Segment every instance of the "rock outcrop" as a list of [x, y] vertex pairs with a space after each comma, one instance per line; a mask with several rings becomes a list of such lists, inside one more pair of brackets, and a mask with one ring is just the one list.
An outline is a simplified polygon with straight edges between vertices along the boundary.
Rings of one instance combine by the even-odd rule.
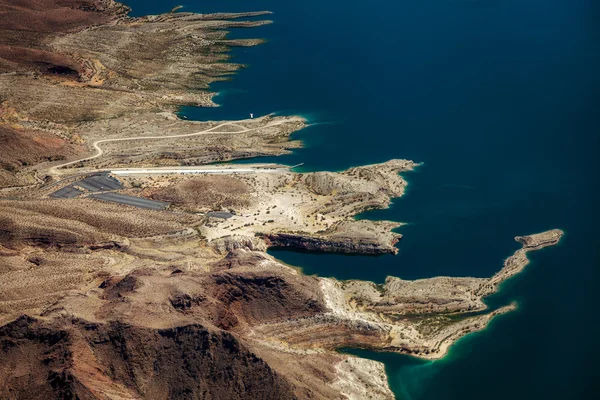
[[178, 399], [205, 398], [209, 392], [211, 398], [243, 399], [252, 398], [275, 399], [296, 399], [290, 384], [231, 334], [196, 324], [166, 329], [147, 329], [120, 323], [95, 324], [80, 320], [61, 320], [50, 323], [27, 317], [23, 317], [0, 328], [0, 398], [55, 399], [156, 399], [161, 398]]
[[398, 250], [395, 246], [402, 236], [389, 230], [401, 225], [396, 223], [380, 221], [349, 220], [335, 223], [324, 232], [315, 234], [272, 233], [262, 235], [266, 240], [268, 246], [275, 247], [281, 247], [313, 252], [326, 252], [373, 255], [390, 253], [395, 255]]
[[138, 18], [127, 17], [128, 8], [112, 0], [0, 0], [0, 265], [0, 398], [5, 399], [264, 399], [392, 399], [382, 364], [339, 354], [338, 348], [356, 347], [410, 354], [424, 358], [440, 358], [459, 337], [484, 328], [492, 318], [515, 308], [515, 304], [488, 311], [482, 299], [527, 265], [527, 253], [558, 243], [563, 233], [556, 230], [515, 238], [523, 245], [492, 278], [441, 277], [411, 281], [390, 277], [381, 285], [364, 281], [344, 281], [308, 276], [265, 253], [270, 245], [303, 250], [360, 254], [395, 253], [400, 234], [392, 232], [400, 222], [355, 220], [357, 213], [388, 207], [393, 199], [403, 194], [407, 184], [401, 174], [418, 165], [408, 160], [396, 160], [334, 172], [299, 173], [264, 165], [244, 174], [224, 170], [213, 176], [195, 177], [163, 174], [125, 178], [111, 190], [140, 197], [154, 197], [174, 203], [168, 210], [154, 211], [90, 199], [85, 189], [72, 199], [52, 199], [49, 194], [91, 173], [125, 167], [192, 166], [233, 159], [285, 153], [301, 144], [288, 136], [305, 125], [303, 118], [271, 116], [227, 123], [184, 121], [174, 113], [180, 105], [214, 105], [207, 86], [241, 67], [226, 61], [229, 46], [252, 46], [260, 40], [227, 40], [226, 28], [259, 26], [270, 21], [239, 19], [267, 13], [211, 14], [174, 13]]
[[[234, 398], [253, 395], [262, 398], [307, 398], [326, 399], [377, 392], [380, 398], [391, 398], [389, 388], [373, 388], [374, 383], [364, 379], [366, 371], [381, 371], [379, 365], [367, 362], [360, 368], [347, 368], [341, 363], [349, 357], [336, 353], [338, 348], [357, 347], [398, 352], [425, 358], [440, 358], [459, 337], [484, 328], [493, 317], [514, 309], [512, 305], [488, 311], [481, 298], [493, 292], [501, 281], [527, 264], [521, 252], [535, 250], [557, 242], [563, 233], [557, 230], [518, 239], [526, 245], [512, 256], [501, 271], [492, 278], [436, 278], [408, 281], [389, 277], [383, 285], [362, 281], [345, 281], [307, 276], [278, 262], [264, 252], [239, 248], [224, 256], [212, 252], [213, 263], [194, 265], [192, 259], [209, 260], [212, 249], [199, 246], [195, 237], [184, 234], [173, 249], [170, 243], [132, 239], [129, 248], [113, 250], [100, 249], [84, 256], [87, 262], [83, 270], [70, 277], [67, 285], [59, 280], [50, 281], [44, 276], [68, 259], [52, 249], [43, 249], [27, 261], [41, 279], [33, 291], [16, 284], [25, 277], [20, 252], [0, 249], [0, 257], [9, 264], [0, 271], [1, 302], [4, 316], [13, 315], [0, 330], [0, 377], [5, 384], [0, 389], [26, 397], [39, 392], [43, 398], [63, 398], [72, 394], [84, 398], [196, 398], [208, 393]], [[37, 317], [17, 317], [18, 310], [26, 310]], [[350, 358], [350, 363], [356, 367], [363, 364]], [[121, 275], [126, 266], [134, 268]], [[227, 387], [224, 380], [234, 382]]]

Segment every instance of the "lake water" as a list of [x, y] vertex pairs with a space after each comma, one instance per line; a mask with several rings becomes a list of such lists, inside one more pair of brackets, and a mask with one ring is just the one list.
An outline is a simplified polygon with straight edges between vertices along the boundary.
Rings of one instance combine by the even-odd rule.
[[[222, 0], [213, 2], [188, 1], [182, 11], [207, 12], [273, 10], [274, 25], [232, 31], [232, 37], [265, 37], [269, 42], [259, 47], [234, 49], [233, 60], [249, 65], [230, 81], [213, 84], [220, 108], [207, 109], [187, 108], [181, 111], [189, 118], [203, 120], [239, 119], [271, 113], [305, 115], [314, 125], [294, 135], [307, 146], [275, 161], [291, 165], [304, 162], [304, 171], [337, 170], [404, 157], [425, 164], [406, 176], [410, 183], [406, 194], [388, 209], [366, 213], [360, 217], [407, 222], [397, 256], [370, 257], [311, 254], [280, 251], [272, 253], [285, 262], [302, 267], [306, 273], [345, 279], [364, 279], [381, 282], [389, 275], [410, 279], [442, 275], [483, 277], [492, 275], [518, 246], [512, 237], [554, 228], [564, 229], [567, 233], [560, 245], [531, 255], [532, 262], [523, 273], [504, 284], [500, 292], [488, 300], [492, 306], [518, 302], [518, 311], [497, 318], [487, 329], [460, 340], [443, 360], [426, 362], [405, 356], [361, 351], [352, 352], [385, 362], [391, 387], [399, 399], [595, 399], [600, 390], [598, 292], [600, 272], [598, 188], [600, 121], [600, 2], [593, 0], [374, 0], [370, 1], [308, 0], [302, 2]], [[182, 0], [129, 1], [136, 15], [166, 12]]]

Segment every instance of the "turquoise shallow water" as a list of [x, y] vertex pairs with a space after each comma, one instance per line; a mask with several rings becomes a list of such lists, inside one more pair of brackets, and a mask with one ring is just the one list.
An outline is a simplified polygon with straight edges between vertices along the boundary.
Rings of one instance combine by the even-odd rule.
[[[264, 37], [269, 43], [258, 47], [234, 49], [234, 60], [249, 65], [231, 81], [214, 84], [221, 107], [213, 109], [185, 108], [182, 112], [192, 119], [236, 119], [273, 112], [306, 115], [315, 125], [297, 134], [307, 146], [276, 161], [292, 164], [305, 162], [305, 170], [334, 170], [396, 158], [408, 158], [425, 164], [405, 177], [410, 181], [407, 194], [386, 210], [372, 211], [361, 217], [409, 222], [399, 230], [403, 235], [398, 256], [360, 257], [309, 254], [280, 251], [272, 253], [289, 264], [301, 266], [308, 273], [347, 279], [359, 278], [382, 282], [388, 274], [410, 279], [441, 275], [462, 276], [491, 276], [518, 246], [512, 237], [553, 228], [561, 228], [568, 233], [560, 245], [531, 255], [532, 262], [522, 274], [504, 284], [501, 291], [488, 301], [492, 307], [517, 301], [519, 309], [494, 321], [488, 329], [460, 340], [443, 360], [426, 362], [399, 355], [359, 352], [363, 356], [384, 361], [392, 388], [399, 399], [595, 399], [600, 388], [598, 303], [597, 288], [600, 264], [598, 244], [598, 186], [600, 126], [600, 4], [594, 0], [416, 0], [330, 1], [309, 0], [302, 2], [222, 0], [218, 2], [188, 1], [183, 9], [198, 12], [274, 10], [274, 25], [233, 31], [234, 37]], [[179, 2], [129, 0], [137, 15], [167, 11]]]

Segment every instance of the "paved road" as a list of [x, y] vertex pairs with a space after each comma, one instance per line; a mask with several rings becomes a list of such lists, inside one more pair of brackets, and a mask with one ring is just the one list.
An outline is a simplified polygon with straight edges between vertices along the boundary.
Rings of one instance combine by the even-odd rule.
[[[203, 131], [187, 134], [159, 136], [147, 136], [133, 137], [110, 139], [106, 139], [95, 141], [92, 145], [96, 151], [95, 155], [66, 163], [53, 167], [48, 171], [52, 175], [56, 175], [60, 174], [59, 169], [84, 161], [88, 161], [100, 157], [104, 152], [100, 146], [100, 144], [105, 143], [123, 141], [151, 140], [162, 139], [168, 139], [190, 137], [209, 134], [236, 134], [245, 133], [265, 128], [265, 127], [279, 125], [289, 121], [287, 120], [277, 120], [260, 127], [249, 129], [235, 122], [226, 122], [205, 130]], [[240, 128], [241, 130], [233, 132], [213, 132], [217, 129], [224, 126], [232, 126]]]
[[123, 176], [123, 175], [148, 174], [224, 174], [247, 173], [278, 173], [287, 172], [289, 168], [241, 168], [236, 167], [234, 168], [221, 169], [207, 168], [155, 168], [133, 169], [124, 169], [110, 170], [111, 174]]
[[112, 202], [133, 206], [137, 207], [150, 209], [157, 210], [162, 210], [167, 207], [170, 203], [151, 200], [139, 197], [130, 196], [116, 193], [104, 193], [100, 194], [96, 194], [89, 196], [92, 198]]
[[119, 190], [123, 188], [123, 184], [119, 181], [105, 173], [106, 174], [95, 175], [84, 179], [74, 183], [72, 186], [78, 186], [83, 188], [90, 192], [101, 192], [113, 190]]
[[207, 216], [216, 218], [227, 219], [233, 217], [233, 214], [229, 212], [217, 211], [207, 212]]
[[123, 187], [122, 183], [116, 179], [108, 175], [108, 173], [101, 174], [97, 174], [75, 182], [60, 189], [50, 195], [50, 197], [59, 198], [74, 198], [84, 193], [82, 191], [77, 189], [77, 187], [82, 188], [90, 192], [102, 192], [122, 189]]
[[50, 197], [57, 198], [74, 198], [82, 194], [83, 192], [70, 185], [60, 189], [54, 193], [50, 194]]

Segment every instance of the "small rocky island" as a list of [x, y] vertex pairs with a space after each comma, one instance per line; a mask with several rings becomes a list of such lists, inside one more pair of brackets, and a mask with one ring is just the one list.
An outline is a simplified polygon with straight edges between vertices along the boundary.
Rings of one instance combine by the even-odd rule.
[[396, 352], [431, 359], [442, 357], [458, 338], [484, 328], [493, 317], [516, 308], [516, 304], [490, 310], [482, 300], [528, 264], [527, 253], [558, 243], [564, 232], [555, 230], [514, 238], [522, 245], [491, 278], [441, 277], [409, 281], [389, 276], [382, 285], [356, 280], [346, 281], [308, 276], [265, 253], [269, 247], [357, 254], [395, 254], [401, 235], [391, 230], [402, 225], [394, 221], [355, 220], [355, 215], [370, 209], [385, 208], [406, 189], [402, 173], [419, 166], [410, 160], [396, 160], [334, 172], [297, 173], [287, 166], [269, 164], [219, 165], [215, 162], [286, 153], [302, 145], [289, 136], [307, 125], [303, 118], [270, 116], [239, 121], [196, 122], [179, 118], [175, 113], [183, 105], [214, 106], [208, 84], [224, 78], [241, 66], [227, 62], [230, 47], [259, 45], [261, 40], [229, 40], [226, 28], [259, 26], [270, 21], [243, 18], [267, 16], [267, 12], [236, 14], [173, 13], [139, 18], [128, 17], [129, 8], [112, 0], [42, 0], [37, 2], [0, 0], [0, 283], [0, 398], [61, 399], [181, 399], [210, 397], [233, 399], [393, 399], [381, 363], [341, 354], [336, 350], [350, 347]]

